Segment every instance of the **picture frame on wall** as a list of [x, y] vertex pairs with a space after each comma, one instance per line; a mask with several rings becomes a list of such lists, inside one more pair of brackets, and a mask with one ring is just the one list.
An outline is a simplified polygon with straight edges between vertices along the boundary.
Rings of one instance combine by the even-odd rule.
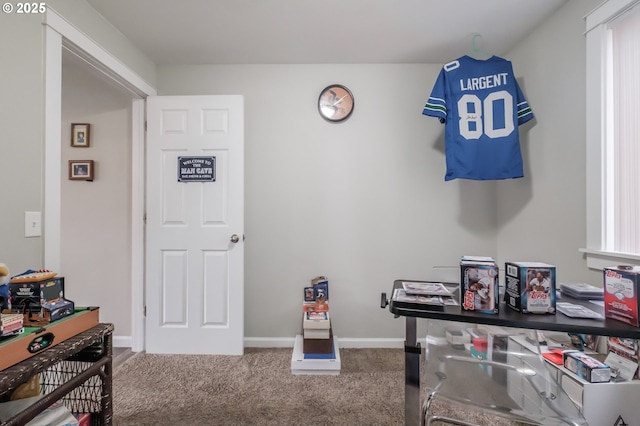
[[78, 180], [93, 181], [94, 177], [94, 160], [69, 160], [69, 180]]
[[90, 123], [72, 123], [71, 128], [71, 147], [90, 147]]

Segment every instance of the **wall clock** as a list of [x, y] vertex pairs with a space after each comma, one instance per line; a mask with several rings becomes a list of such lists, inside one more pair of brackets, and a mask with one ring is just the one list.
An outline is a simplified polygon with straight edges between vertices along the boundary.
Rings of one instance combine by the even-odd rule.
[[345, 120], [352, 114], [354, 107], [354, 99], [350, 90], [345, 86], [337, 84], [332, 84], [323, 89], [320, 94], [318, 101], [318, 110], [321, 116], [326, 120], [330, 122], [340, 122]]

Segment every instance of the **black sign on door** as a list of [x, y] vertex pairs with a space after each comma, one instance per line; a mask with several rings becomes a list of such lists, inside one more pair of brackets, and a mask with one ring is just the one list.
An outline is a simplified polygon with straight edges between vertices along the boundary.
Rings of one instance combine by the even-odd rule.
[[178, 182], [215, 182], [216, 165], [215, 162], [216, 158], [213, 156], [192, 156], [186, 157], [180, 156], [178, 159]]

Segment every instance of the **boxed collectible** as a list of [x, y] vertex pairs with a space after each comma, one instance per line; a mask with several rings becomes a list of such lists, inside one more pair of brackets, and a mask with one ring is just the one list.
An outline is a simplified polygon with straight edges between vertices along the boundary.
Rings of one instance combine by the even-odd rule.
[[[607, 348], [608, 356], [604, 362], [612, 367], [612, 371], [616, 372], [619, 376], [627, 375], [626, 380], [636, 379], [640, 379], [640, 369], [638, 368], [640, 364], [640, 340], [618, 337], [608, 337], [607, 342]], [[611, 358], [616, 361], [617, 366], [610, 363]]]
[[555, 266], [544, 263], [536, 262], [506, 262], [505, 267], [505, 294], [504, 299], [507, 306], [522, 313], [539, 314], [556, 314], [556, 270]]
[[640, 283], [640, 266], [623, 266], [607, 267], [603, 268], [604, 282], [604, 309], [605, 317], [617, 320], [637, 327], [640, 326], [639, 317], [639, 305], [640, 301], [638, 295]]
[[488, 260], [477, 260], [466, 256], [460, 261], [461, 273], [461, 284], [462, 290], [461, 305], [464, 310], [473, 310], [478, 312], [495, 314], [499, 312], [499, 270], [495, 262]]
[[40, 314], [43, 306], [48, 303], [64, 298], [64, 277], [54, 277], [42, 281], [32, 282], [11, 283], [10, 288], [11, 310], [16, 313], [25, 313], [30, 312]]
[[312, 287], [314, 300], [320, 299], [325, 301], [329, 301], [329, 286], [328, 279], [324, 276], [317, 276], [311, 280]]
[[605, 383], [610, 381], [611, 375], [611, 371], [610, 367], [583, 352], [575, 350], [577, 351], [564, 351], [563, 353], [564, 367], [575, 374], [579, 377], [592, 383]]

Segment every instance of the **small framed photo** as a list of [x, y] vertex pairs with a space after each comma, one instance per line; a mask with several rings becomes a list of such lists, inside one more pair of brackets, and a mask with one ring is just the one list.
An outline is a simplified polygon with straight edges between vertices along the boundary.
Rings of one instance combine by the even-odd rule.
[[90, 147], [90, 124], [86, 123], [72, 123], [71, 128], [71, 147]]
[[78, 180], [93, 181], [94, 177], [94, 160], [69, 160], [69, 180]]

